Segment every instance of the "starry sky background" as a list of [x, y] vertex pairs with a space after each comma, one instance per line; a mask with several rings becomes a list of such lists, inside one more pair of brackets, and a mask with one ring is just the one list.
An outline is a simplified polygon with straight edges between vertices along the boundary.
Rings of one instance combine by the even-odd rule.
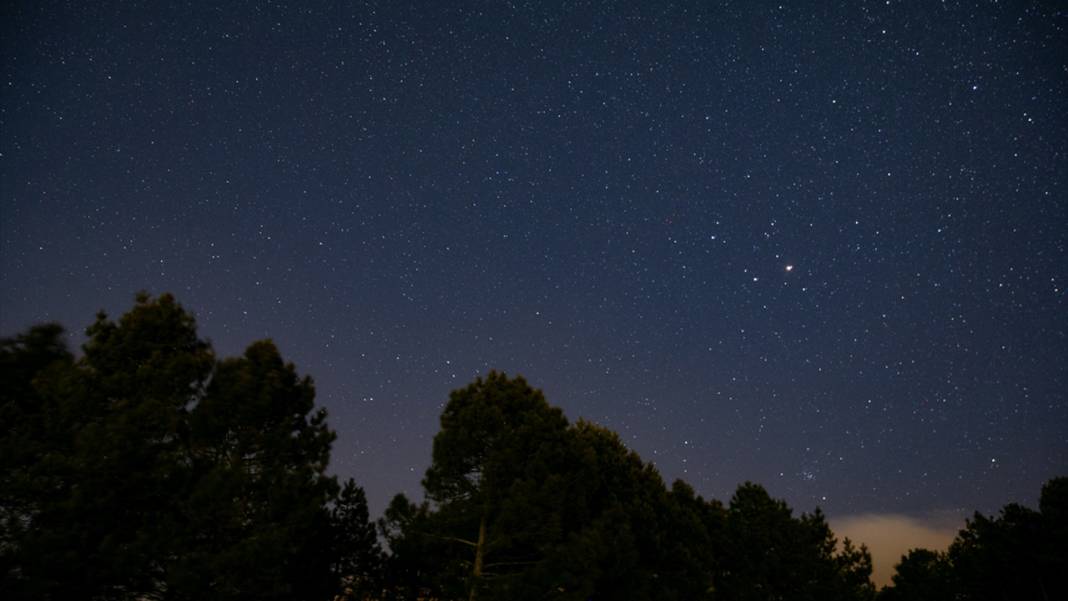
[[366, 486], [375, 514], [400, 490], [416, 497], [447, 392], [494, 368], [523, 375], [572, 419], [587, 418], [613, 429], [668, 479], [685, 478], [703, 495], [726, 500], [741, 481], [756, 480], [801, 511], [820, 506], [830, 515], [958, 516], [1015, 501], [1034, 504], [1043, 481], [1068, 472], [1068, 255], [1067, 15], [1053, 3], [1001, 2], [396, 2], [68, 3], [48, 1], [6, 3], [0, 23], [3, 63], [0, 129], [0, 334], [10, 335], [45, 319], [65, 323], [75, 345], [98, 308], [117, 316], [132, 305], [134, 291], [174, 292], [222, 356], [240, 353], [252, 340], [270, 336], [303, 373], [311, 373], [338, 432], [332, 468]]

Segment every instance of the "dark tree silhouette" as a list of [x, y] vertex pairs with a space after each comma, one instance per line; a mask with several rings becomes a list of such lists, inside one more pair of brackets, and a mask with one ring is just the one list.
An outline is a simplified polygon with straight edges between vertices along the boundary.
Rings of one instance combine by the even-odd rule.
[[863, 600], [872, 598], [870, 555], [846, 541], [840, 549], [820, 512], [794, 518], [784, 502], [772, 500], [763, 489], [752, 484], [741, 487], [729, 509], [698, 497], [688, 485], [677, 481], [669, 492], [656, 470], [623, 444], [614, 432], [584, 421], [572, 425], [523, 380], [494, 372], [451, 394], [434, 444], [433, 461], [423, 482], [430, 502], [419, 506], [400, 496], [394, 499], [380, 525], [391, 550], [386, 588], [394, 598], [591, 600], [596, 599], [670, 600], [683, 599], [804, 599]]
[[[384, 599], [390, 600], [443, 599], [459, 599], [464, 597], [468, 563], [456, 559], [458, 547], [454, 541], [437, 533], [452, 525], [442, 523], [439, 516], [431, 511], [428, 502], [417, 505], [402, 494], [398, 494], [391, 501], [378, 523], [380, 533], [389, 548], [383, 571], [384, 589]], [[460, 548], [461, 553], [467, 556], [466, 549]]]
[[123, 598], [159, 590], [164, 577], [164, 563], [179, 527], [175, 505], [188, 481], [182, 454], [188, 405], [202, 395], [214, 361], [210, 348], [196, 337], [194, 321], [169, 295], [155, 300], [139, 294], [135, 308], [115, 323], [101, 313], [89, 329], [83, 357], [75, 363], [67, 362], [62, 370], [4, 374], [4, 389], [26, 390], [27, 381], [11, 381], [30, 375], [29, 384], [37, 393], [23, 399], [38, 403], [36, 411], [43, 417], [37, 427], [44, 443], [39, 459], [26, 467], [29, 478], [45, 485], [28, 490], [23, 501], [36, 509], [23, 517], [24, 528], [5, 553], [13, 567], [3, 576], [12, 582], [11, 589], [32, 597]]
[[[44, 546], [43, 541], [61, 535], [46, 528], [56, 512], [50, 504], [53, 496], [67, 487], [64, 475], [68, 470], [76, 418], [71, 407], [64, 406], [59, 400], [70, 376], [74, 359], [63, 342], [63, 330], [57, 323], [37, 326], [14, 338], [0, 340], [0, 577], [4, 580], [0, 590], [37, 597], [55, 584], [46, 567], [64, 559], [39, 550], [27, 548], [27, 542], [34, 539], [35, 547]], [[38, 577], [31, 581], [30, 574]]]
[[1021, 599], [1047, 600], [1068, 598], [1068, 588], [1063, 579], [1068, 563], [1068, 479], [1063, 477], [1051, 480], [1043, 487], [1038, 512], [1015, 503], [1004, 506], [997, 516], [988, 517], [977, 512], [959, 533], [946, 554], [920, 549], [910, 551], [898, 565], [892, 585], [880, 591], [880, 600], [893, 601], [936, 599], [956, 599], [964, 601], [997, 601]]
[[340, 491], [334, 478], [325, 475], [333, 433], [326, 425], [324, 410], [314, 408], [314, 389], [309, 378], [300, 378], [269, 340], [253, 343], [242, 357], [217, 362], [209, 344], [197, 337], [194, 319], [168, 294], [155, 299], [141, 293], [133, 309], [114, 322], [102, 313], [88, 330], [83, 356], [75, 361], [64, 346], [59, 326], [40, 326], [0, 344], [0, 411], [5, 427], [1, 429], [0, 552], [4, 593], [7, 598], [162, 599], [324, 599], [341, 589], [340, 576], [359, 577], [358, 561], [373, 559], [376, 549], [361, 495], [353, 484]]
[[314, 388], [309, 377], [299, 378], [293, 365], [285, 363], [270, 340], [250, 344], [243, 357], [219, 361], [205, 394], [190, 411], [188, 444], [191, 478], [189, 490], [180, 507], [188, 550], [171, 561], [169, 589], [193, 598], [206, 596], [244, 598], [250, 594], [257, 598], [320, 597], [331, 594], [332, 525], [328, 508], [338, 491], [336, 480], [325, 475], [334, 433], [327, 427], [325, 409], [314, 409]]
[[[67, 350], [59, 325], [41, 325], [0, 343], [0, 586], [5, 599], [392, 599], [745, 601], [798, 600], [865, 601], [873, 598], [870, 554], [846, 540], [839, 544], [819, 509], [798, 515], [755, 483], [740, 485], [728, 505], [704, 499], [682, 480], [668, 488], [654, 467], [625, 446], [616, 433], [583, 420], [572, 424], [525, 380], [494, 372], [449, 395], [424, 482], [427, 500], [417, 504], [398, 494], [374, 528], [363, 491], [351, 480], [341, 486], [326, 472], [333, 438], [309, 377], [301, 377], [270, 340], [252, 343], [241, 357], [219, 360], [196, 332], [195, 320], [172, 297], [139, 295], [133, 309], [114, 322], [99, 314], [78, 359]], [[976, 513], [946, 553], [911, 550], [878, 598], [890, 601], [937, 599], [1068, 599], [1062, 576], [1068, 568], [1068, 478], [1057, 478], [1044, 486], [1038, 511], [1011, 503], [991, 518]]]
[[370, 521], [365, 492], [350, 479], [343, 486], [331, 511], [331, 528], [334, 536], [331, 551], [334, 575], [343, 585], [342, 597], [346, 599], [363, 599], [378, 595], [382, 589], [381, 577], [384, 558], [379, 544], [375, 525]]
[[453, 391], [441, 417], [441, 430], [434, 440], [432, 461], [424, 480], [425, 491], [437, 508], [438, 538], [466, 548], [467, 597], [473, 601], [484, 590], [514, 590], [507, 578], [541, 559], [544, 547], [552, 538], [554, 488], [546, 480], [564, 466], [567, 422], [560, 410], [549, 406], [541, 392], [530, 387], [522, 378], [510, 379], [503, 374], [492, 372], [465, 388]]
[[880, 601], [941, 601], [955, 598], [956, 588], [950, 564], [945, 553], [937, 552], [924, 549], [913, 549], [907, 553], [896, 567], [896, 573], [892, 578], [893, 586], [885, 588], [879, 594]]
[[795, 518], [786, 502], [771, 498], [762, 486], [746, 483], [738, 488], [728, 507], [725, 532], [719, 543], [720, 567], [716, 575], [716, 598], [743, 601], [781, 599], [844, 600], [873, 598], [874, 590], [870, 582], [871, 559], [865, 548], [856, 549], [847, 538], [840, 551], [836, 551], [837, 542], [820, 510]]
[[669, 493], [655, 468], [626, 447], [614, 432], [584, 421], [580, 421], [570, 429], [575, 457], [568, 480], [560, 490], [567, 501], [562, 523], [566, 534], [555, 549], [543, 580], [566, 599], [695, 599], [710, 598], [712, 551], [705, 545], [720, 516], [717, 506], [705, 503], [685, 484], [677, 483]]

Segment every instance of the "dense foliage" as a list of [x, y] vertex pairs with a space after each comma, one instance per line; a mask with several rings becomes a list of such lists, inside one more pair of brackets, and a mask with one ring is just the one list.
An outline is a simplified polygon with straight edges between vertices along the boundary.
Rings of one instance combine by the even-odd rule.
[[366, 501], [352, 483], [341, 489], [335, 479], [325, 474], [334, 433], [327, 427], [325, 410], [315, 408], [313, 383], [284, 362], [271, 341], [255, 342], [242, 357], [217, 360], [209, 344], [197, 337], [194, 318], [168, 295], [153, 299], [141, 294], [134, 308], [115, 323], [102, 314], [88, 330], [83, 356], [77, 360], [65, 347], [60, 326], [46, 324], [0, 344], [0, 431], [0, 553], [4, 598], [73, 599], [324, 599], [339, 591], [343, 580], [356, 577], [350, 558], [374, 557], [377, 540], [368, 534]]
[[[586, 421], [570, 422], [525, 380], [494, 372], [449, 395], [424, 481], [425, 500], [418, 504], [398, 494], [376, 525], [370, 519], [363, 489], [327, 475], [332, 433], [308, 377], [300, 377], [269, 340], [252, 343], [241, 357], [220, 359], [197, 333], [193, 317], [168, 294], [155, 299], [140, 294], [133, 309], [114, 322], [101, 313], [90, 327], [80, 358], [66, 348], [59, 325], [41, 325], [0, 343], [0, 593], [6, 599], [194, 599], [689, 600], [740, 601], [805, 600], [856, 601], [875, 599], [868, 551], [836, 539], [819, 509], [799, 516], [757, 484], [742, 484], [727, 504], [702, 498], [683, 481], [666, 486], [655, 468], [626, 447], [615, 433]], [[892, 586], [880, 592], [880, 600], [1068, 598], [1059, 576], [1068, 566], [1068, 479], [1056, 479], [1043, 490], [1040, 512], [1010, 504], [996, 519], [976, 515], [947, 553], [915, 550], [903, 558]]]
[[396, 598], [539, 599], [740, 599], [872, 599], [870, 555], [847, 541], [839, 548], [821, 512], [795, 517], [784, 502], [773, 500], [761, 486], [742, 485], [728, 506], [700, 498], [684, 481], [667, 488], [655, 469], [630, 450], [611, 431], [583, 421], [572, 425], [524, 380], [493, 372], [452, 394], [441, 418], [441, 430], [434, 441], [432, 462], [424, 481], [428, 501], [419, 507], [401, 496], [395, 498], [381, 524], [393, 553], [388, 561], [389, 594]]
[[1016, 504], [1005, 505], [998, 516], [988, 517], [977, 513], [959, 533], [946, 553], [915, 548], [902, 558], [893, 577], [893, 586], [883, 589], [879, 596], [880, 601], [922, 601], [946, 599], [965, 601], [994, 601], [1024, 599], [1047, 600], [1068, 598], [1068, 589], [1064, 577], [1068, 570], [1068, 478], [1060, 477], [1050, 481], [1042, 488], [1038, 512]]

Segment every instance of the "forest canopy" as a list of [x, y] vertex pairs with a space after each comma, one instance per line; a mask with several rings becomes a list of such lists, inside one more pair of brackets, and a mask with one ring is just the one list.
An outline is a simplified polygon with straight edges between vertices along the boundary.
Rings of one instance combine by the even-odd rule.
[[0, 344], [0, 421], [0, 564], [7, 598], [62, 599], [328, 599], [339, 590], [341, 579], [357, 573], [353, 566], [373, 570], [378, 556], [376, 539], [368, 533], [366, 501], [355, 483], [340, 484], [326, 473], [334, 432], [327, 427], [325, 410], [315, 407], [313, 382], [284, 361], [271, 341], [253, 342], [241, 357], [220, 359], [197, 333], [193, 317], [169, 295], [154, 298], [141, 294], [132, 309], [115, 322], [99, 313], [78, 359], [65, 346], [62, 328], [55, 324], [37, 326]]
[[[68, 350], [61, 326], [45, 323], [0, 343], [0, 590], [11, 599], [401, 599], [870, 600], [876, 597], [867, 549], [836, 537], [819, 509], [799, 515], [756, 483], [743, 483], [726, 503], [702, 497], [681, 480], [669, 484], [611, 431], [586, 421], [571, 422], [522, 378], [491, 372], [449, 395], [423, 483], [425, 499], [414, 501], [398, 494], [377, 522], [371, 522], [363, 490], [353, 481], [340, 482], [328, 472], [333, 433], [309, 376], [301, 376], [270, 340], [252, 342], [241, 357], [220, 358], [197, 332], [195, 320], [173, 297], [139, 295], [133, 308], [116, 321], [101, 313], [90, 326], [79, 357]], [[902, 559], [893, 585], [877, 594], [882, 599], [1058, 598], [1065, 590], [1056, 578], [1066, 564], [1068, 479], [1047, 483], [1038, 512], [1011, 504], [997, 517], [974, 516], [947, 553], [915, 549]]]

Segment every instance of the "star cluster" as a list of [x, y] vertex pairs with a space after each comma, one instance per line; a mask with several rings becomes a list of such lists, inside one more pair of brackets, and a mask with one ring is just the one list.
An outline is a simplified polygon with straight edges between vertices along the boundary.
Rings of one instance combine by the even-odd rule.
[[373, 510], [399, 490], [416, 495], [447, 392], [494, 368], [522, 374], [568, 413], [609, 426], [669, 479], [683, 477], [704, 495], [726, 499], [739, 482], [753, 479], [801, 509], [821, 506], [830, 514], [992, 510], [1009, 501], [1033, 501], [1042, 481], [1068, 471], [1068, 313], [1066, 305], [1068, 14], [1051, 6], [1027, 3], [401, 2], [67, 3], [17, 2], [2, 21], [3, 91], [0, 101], [0, 331], [7, 336], [37, 321], [58, 320], [77, 333], [99, 307], [120, 314], [138, 289], [175, 292], [222, 354], [235, 354], [255, 338], [272, 337], [301, 370], [312, 375], [338, 435], [333, 467], [367, 487]]

